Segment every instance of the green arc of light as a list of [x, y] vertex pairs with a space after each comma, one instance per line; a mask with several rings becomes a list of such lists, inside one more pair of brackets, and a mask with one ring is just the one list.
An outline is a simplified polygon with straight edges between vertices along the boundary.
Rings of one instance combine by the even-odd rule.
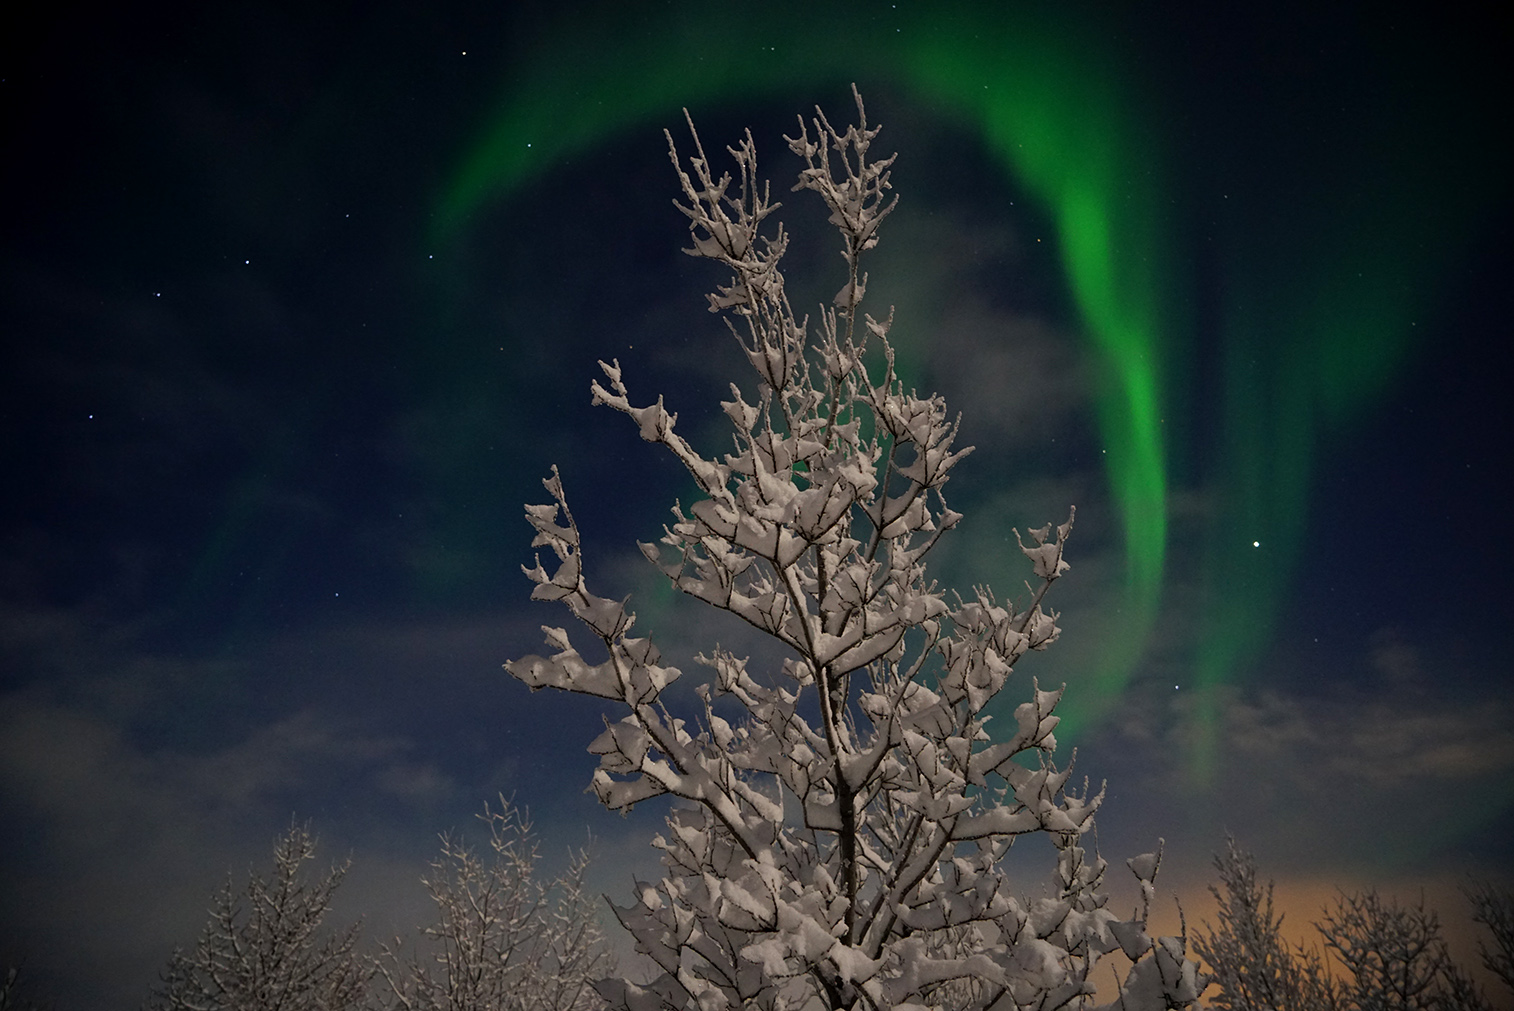
[[[435, 241], [443, 244], [463, 229], [480, 206], [508, 194], [573, 153], [686, 105], [791, 91], [796, 85], [841, 86], [854, 77], [902, 82], [920, 98], [982, 136], [994, 158], [1052, 213], [1069, 286], [1102, 363], [1097, 411], [1110, 481], [1122, 513], [1126, 564], [1124, 603], [1092, 684], [1063, 703], [1064, 730], [1074, 732], [1115, 705], [1152, 629], [1160, 601], [1166, 544], [1166, 454], [1160, 429], [1166, 349], [1158, 299], [1164, 272], [1157, 229], [1155, 154], [1135, 139], [1146, 135], [1127, 99], [1131, 82], [1114, 79], [1112, 53], [1083, 39], [1001, 12], [991, 19], [932, 16], [859, 27], [808, 8], [796, 21], [774, 14], [769, 23], [806, 23], [804, 36], [734, 43], [696, 20], [651, 33], [660, 43], [623, 44], [613, 28], [567, 47], [545, 46], [539, 59], [517, 67], [481, 140], [466, 156], [437, 201]], [[720, 53], [720, 60], [700, 60], [699, 53]]]
[[[1154, 640], [1168, 556], [1169, 444], [1199, 418], [1193, 397], [1175, 419], [1173, 399], [1198, 390], [1186, 381], [1203, 376], [1213, 413], [1194, 440], [1212, 455], [1198, 478], [1197, 583], [1176, 656], [1197, 704], [1188, 717], [1189, 772], [1197, 786], [1216, 782], [1227, 684], [1252, 669], [1274, 639], [1289, 587], [1309, 574], [1309, 488], [1337, 436], [1400, 377], [1441, 282], [1493, 209], [1507, 206], [1508, 147], [1475, 140], [1488, 130], [1480, 105], [1455, 89], [1373, 88], [1382, 109], [1353, 105], [1349, 116], [1303, 124], [1330, 135], [1328, 159], [1295, 138], [1297, 106], [1266, 124], [1246, 108], [1205, 142], [1203, 178], [1175, 178], [1183, 166], [1165, 164], [1158, 140], [1174, 143], [1121, 53], [1098, 41], [1118, 34], [1046, 22], [1003, 5], [931, 5], [928, 13], [891, 12], [868, 20], [829, 7], [774, 1], [757, 24], [719, 25], [688, 4], [653, 14], [605, 8], [623, 21], [585, 35], [568, 27], [514, 64], [498, 105], [435, 202], [433, 242], [441, 247], [462, 238], [476, 212], [611, 136], [667, 123], [669, 110], [818, 89], [839, 96], [854, 79], [868, 96], [893, 86], [978, 138], [1016, 185], [1037, 200], [1053, 225], [1065, 276], [1099, 367], [1095, 411], [1124, 537], [1125, 579], [1118, 617], [1105, 616], [1096, 663], [1059, 707], [1070, 735], [1119, 708], [1126, 683]], [[1183, 257], [1202, 256], [1223, 304], [1200, 333], [1185, 315], [1171, 240], [1201, 214], [1216, 221], [1214, 245], [1183, 244]], [[1203, 187], [1227, 172], [1243, 179], [1251, 195], [1230, 192], [1221, 205]], [[1185, 354], [1199, 338], [1215, 353], [1200, 366]], [[1192, 206], [1178, 223], [1168, 219], [1177, 195]], [[1197, 461], [1174, 455], [1180, 485]], [[1264, 172], [1245, 161], [1258, 152], [1267, 156]]]

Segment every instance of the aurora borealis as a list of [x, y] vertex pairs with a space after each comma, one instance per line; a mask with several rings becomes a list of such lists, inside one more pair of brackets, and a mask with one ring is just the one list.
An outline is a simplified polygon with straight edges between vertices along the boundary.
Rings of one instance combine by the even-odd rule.
[[[867, 19], [793, 9], [776, 22], [806, 21], [812, 30], [770, 45], [760, 32], [733, 42], [722, 25], [671, 10], [643, 32], [610, 31], [514, 68], [493, 112], [438, 199], [437, 229], [443, 241], [566, 153], [589, 150], [606, 136], [649, 125], [671, 105], [698, 109], [743, 93], [835, 88], [849, 74], [880, 81], [979, 137], [1009, 181], [1031, 194], [1052, 218], [1065, 277], [1098, 360], [1097, 422], [1125, 541], [1122, 620], [1110, 624], [1090, 694], [1067, 705], [1073, 729], [1112, 713], [1161, 612], [1173, 454], [1220, 460], [1220, 501], [1208, 524], [1203, 581], [1218, 589], [1203, 608], [1189, 679], [1204, 694], [1248, 673], [1248, 659], [1266, 644], [1282, 596], [1296, 574], [1319, 445], [1373, 404], [1395, 379], [1414, 342], [1416, 316], [1435, 296], [1446, 262], [1464, 253], [1475, 222], [1479, 193], [1496, 193], [1509, 166], [1457, 129], [1468, 126], [1428, 96], [1395, 93], [1389, 67], [1373, 67], [1390, 94], [1370, 118], [1341, 124], [1343, 158], [1332, 164], [1308, 164], [1284, 132], [1326, 127], [1331, 113], [1311, 109], [1320, 122], [1262, 125], [1216, 165], [1274, 142], [1289, 209], [1280, 215], [1266, 192], [1220, 194], [1227, 215], [1203, 265], [1182, 240], [1195, 224], [1177, 196], [1195, 185], [1159, 74], [1144, 74], [1132, 42], [1115, 39], [1114, 19], [965, 7], [946, 17], [931, 8], [896, 6]], [[1226, 304], [1201, 322], [1190, 304], [1201, 267], [1222, 276]], [[1187, 365], [1199, 341], [1219, 341], [1217, 374], [1200, 374]], [[1195, 744], [1193, 772], [1208, 779], [1215, 744], [1208, 738]], [[1448, 199], [1426, 197], [1450, 173], [1473, 185]], [[1216, 406], [1218, 417], [1198, 421], [1195, 412]]]

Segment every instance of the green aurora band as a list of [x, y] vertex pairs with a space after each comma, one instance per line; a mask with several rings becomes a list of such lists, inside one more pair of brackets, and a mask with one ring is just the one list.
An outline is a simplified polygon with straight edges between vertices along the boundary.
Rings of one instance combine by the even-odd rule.
[[[619, 134], [663, 121], [669, 109], [791, 93], [799, 87], [841, 92], [850, 81], [884, 83], [980, 138], [1007, 175], [1041, 204], [1055, 224], [1065, 275], [1100, 366], [1096, 411], [1111, 487], [1121, 510], [1125, 561], [1123, 601], [1091, 680], [1062, 704], [1063, 730], [1074, 734], [1112, 712], [1157, 629], [1167, 557], [1170, 446], [1185, 405], [1174, 405], [1194, 335], [1182, 277], [1174, 269], [1173, 172], [1161, 143], [1158, 109], [1126, 54], [1100, 41], [1117, 35], [994, 8], [990, 18], [972, 12], [850, 17], [815, 6], [763, 12], [766, 26], [804, 25], [802, 33], [744, 23], [739, 32], [676, 7], [661, 14], [606, 11], [591, 34], [563, 29], [513, 65], [495, 113], [436, 201], [434, 242], [445, 244], [465, 229], [479, 208], [532, 182], [548, 167]], [[1344, 423], [1387, 387], [1410, 349], [1411, 323], [1432, 286], [1424, 277], [1460, 247], [1471, 218], [1469, 205], [1415, 218], [1410, 190], [1362, 193], [1354, 205], [1304, 208], [1312, 242], [1304, 249], [1255, 203], [1217, 256], [1229, 307], [1221, 319], [1219, 389], [1207, 392], [1220, 411], [1219, 504], [1210, 518], [1198, 641], [1187, 661], [1200, 702], [1191, 769], [1200, 783], [1213, 777], [1221, 689], [1264, 649], [1298, 557], [1319, 428]], [[1328, 195], [1335, 180], [1320, 178], [1310, 192]], [[1417, 250], [1414, 264], [1395, 258], [1405, 247]], [[1331, 167], [1298, 164], [1296, 171], [1321, 174]]]

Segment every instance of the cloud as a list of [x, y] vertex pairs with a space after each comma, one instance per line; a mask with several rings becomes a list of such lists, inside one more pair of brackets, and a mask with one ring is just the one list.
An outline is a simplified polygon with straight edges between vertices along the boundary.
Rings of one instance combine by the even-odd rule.
[[1307, 766], [1296, 770], [1293, 778], [1302, 785], [1309, 782], [1328, 783], [1338, 788], [1394, 791], [1438, 783], [1457, 784], [1514, 773], [1514, 739], [1507, 702], [1498, 699], [1459, 704], [1453, 701], [1374, 697], [1354, 693], [1348, 698], [1312, 699], [1267, 693], [1231, 702], [1224, 718], [1235, 758], [1243, 762], [1258, 761], [1274, 765], [1296, 762], [1297, 755], [1312, 756]]
[[[1507, 820], [1514, 777], [1514, 709], [1503, 696], [1452, 690], [1455, 678], [1427, 673], [1408, 634], [1382, 631], [1363, 644], [1353, 663], [1319, 688], [1319, 670], [1289, 680], [1267, 670], [1248, 687], [1226, 686], [1209, 699], [1150, 672], [1128, 692], [1118, 715], [1087, 748], [1086, 761], [1096, 775], [1109, 770], [1123, 805], [1129, 798], [1155, 799], [1148, 810], [1123, 813], [1160, 831], [1182, 827], [1187, 859], [1203, 861], [1229, 831], [1280, 870], [1307, 868], [1315, 875], [1393, 876], [1451, 867], [1468, 871], [1497, 858], [1500, 819]], [[1210, 784], [1196, 780], [1191, 762], [1201, 720], [1214, 720], [1219, 751]], [[1395, 642], [1388, 670], [1383, 671], [1383, 642]]]
[[[29, 974], [64, 1007], [132, 1006], [140, 1001], [173, 947], [191, 942], [202, 925], [206, 899], [227, 873], [268, 865], [270, 841], [294, 818], [310, 819], [327, 856], [362, 850], [358, 862], [375, 864], [344, 890], [343, 911], [410, 910], [415, 902], [408, 896], [454, 807], [472, 809], [485, 793], [440, 760], [457, 737], [427, 736], [404, 720], [418, 707], [400, 705], [387, 725], [373, 716], [386, 705], [385, 688], [419, 657], [444, 658], [487, 648], [483, 636], [455, 622], [375, 623], [365, 631], [310, 629], [254, 643], [235, 661], [220, 654], [161, 656], [145, 645], [141, 630], [97, 624], [80, 611], [10, 608], [0, 615], [0, 654], [12, 679], [0, 693], [0, 860], [7, 872], [0, 896], [0, 960], [25, 962]], [[367, 663], [374, 679], [366, 696], [352, 684], [352, 666]], [[484, 777], [502, 764], [495, 759], [476, 770]], [[283, 690], [291, 678], [302, 691]], [[404, 890], [384, 891], [403, 879]]]

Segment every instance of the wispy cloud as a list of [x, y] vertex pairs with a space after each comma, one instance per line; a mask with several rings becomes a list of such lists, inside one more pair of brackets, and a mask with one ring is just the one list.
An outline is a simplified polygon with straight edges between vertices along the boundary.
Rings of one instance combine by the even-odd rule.
[[[1363, 645], [1334, 680], [1260, 676], [1252, 686], [1227, 686], [1211, 701], [1153, 675], [1131, 690], [1117, 718], [1089, 746], [1091, 761], [1118, 771], [1123, 793], [1167, 798], [1191, 842], [1216, 850], [1228, 830], [1281, 870], [1306, 866], [1315, 874], [1400, 875], [1429, 869], [1491, 867], [1497, 856], [1485, 850], [1487, 829], [1507, 809], [1514, 772], [1514, 708], [1501, 696], [1464, 690], [1454, 672], [1430, 670], [1410, 637], [1401, 630], [1383, 629]], [[1216, 720], [1220, 747], [1213, 784], [1196, 783], [1188, 763], [1200, 720]]]

